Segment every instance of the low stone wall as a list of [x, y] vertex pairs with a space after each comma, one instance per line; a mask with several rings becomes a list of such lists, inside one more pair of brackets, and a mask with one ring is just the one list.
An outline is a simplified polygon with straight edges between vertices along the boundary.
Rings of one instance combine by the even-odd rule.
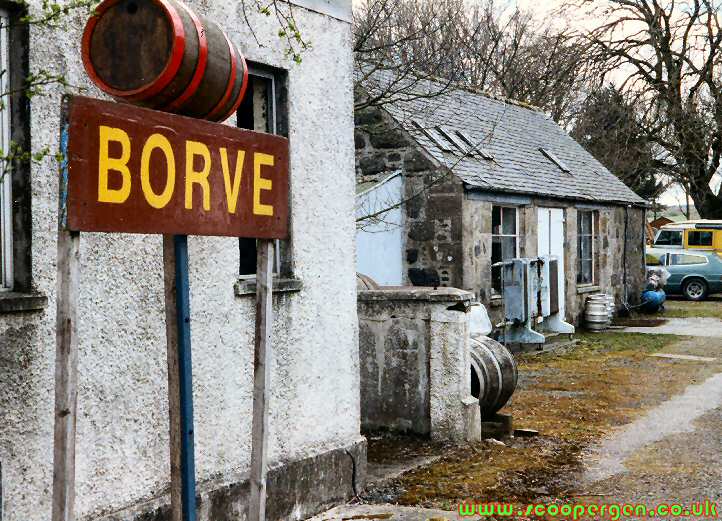
[[[271, 521], [293, 521], [307, 518], [357, 496], [365, 488], [366, 472], [366, 439], [360, 438], [350, 445], [274, 466], [268, 470], [267, 485], [266, 520]], [[248, 519], [248, 507], [250, 495], [249, 478], [243, 474], [235, 478], [198, 483], [196, 500], [197, 504], [196, 519], [200, 521], [244, 521]], [[169, 496], [166, 494], [104, 516], [87, 517], [84, 521], [172, 521]], [[334, 479], [318, 479], [319, 476], [334, 476]]]
[[429, 435], [434, 439], [458, 441], [480, 439], [479, 402], [470, 395], [469, 325], [468, 309], [473, 298], [472, 293], [452, 288], [438, 288], [404, 287], [358, 291], [359, 340], [361, 381], [361, 413], [362, 429], [369, 431], [386, 429]]

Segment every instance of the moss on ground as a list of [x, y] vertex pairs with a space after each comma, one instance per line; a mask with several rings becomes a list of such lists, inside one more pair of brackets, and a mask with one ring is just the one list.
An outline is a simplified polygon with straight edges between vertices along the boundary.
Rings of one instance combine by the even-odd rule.
[[665, 304], [665, 309], [664, 313], [660, 315], [666, 318], [680, 318], [703, 317], [709, 317], [722, 319], [722, 300], [713, 296], [714, 300], [708, 300], [700, 302], [696, 302], [683, 300], [667, 300]]
[[405, 474], [384, 489], [397, 491], [395, 499], [401, 504], [453, 509], [463, 500], [505, 501], [521, 503], [582, 495], [584, 491], [576, 490], [582, 450], [617, 426], [629, 423], [645, 410], [658, 404], [683, 390], [688, 384], [722, 370], [722, 365], [649, 357], [655, 351], [694, 353], [696, 341], [675, 336], [617, 333], [579, 334], [577, 347], [566, 352], [519, 355], [520, 386], [504, 412], [513, 414], [515, 426], [539, 430], [540, 436], [529, 439], [516, 439], [506, 447], [483, 442], [452, 449], [438, 462]]

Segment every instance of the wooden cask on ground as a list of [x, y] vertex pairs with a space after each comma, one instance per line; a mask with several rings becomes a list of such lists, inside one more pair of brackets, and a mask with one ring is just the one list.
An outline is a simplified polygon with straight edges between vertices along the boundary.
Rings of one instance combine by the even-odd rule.
[[479, 399], [482, 420], [490, 418], [508, 402], [516, 388], [518, 377], [517, 365], [511, 352], [499, 342], [484, 336], [479, 336], [471, 339], [470, 346], [471, 370], [471, 395]]
[[97, 8], [85, 27], [82, 44], [83, 62], [88, 75], [102, 90], [120, 100], [151, 108], [214, 121], [226, 120], [237, 109], [244, 95], [248, 79], [245, 59], [217, 24], [194, 12], [180, 0], [105, 0]]

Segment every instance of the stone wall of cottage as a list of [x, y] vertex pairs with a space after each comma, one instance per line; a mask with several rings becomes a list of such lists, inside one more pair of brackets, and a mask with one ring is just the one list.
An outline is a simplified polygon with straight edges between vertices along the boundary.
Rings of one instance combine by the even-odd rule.
[[[614, 295], [617, 308], [638, 303], [645, 278], [643, 242], [644, 238], [644, 209], [619, 206], [582, 206], [586, 210], [592, 209], [598, 212], [598, 227], [595, 247], [596, 255], [595, 284], [581, 286], [577, 284], [577, 213], [579, 209], [575, 203], [538, 198], [521, 205], [493, 202], [494, 196], [489, 195], [489, 200], [476, 200], [465, 198], [463, 208], [463, 284], [459, 287], [473, 292], [487, 308], [494, 324], [503, 320], [503, 299], [492, 294], [491, 265], [492, 226], [491, 221], [493, 205], [514, 206], [519, 210], [520, 257], [534, 257], [538, 255], [537, 232], [537, 210], [541, 207], [563, 208], [565, 212], [565, 251], [566, 315], [567, 321], [578, 325], [582, 324], [586, 299], [589, 294], [602, 292]], [[625, 252], [625, 218], [627, 223], [626, 256]]]
[[381, 110], [372, 108], [356, 112], [355, 118], [356, 171], [358, 182], [378, 181], [386, 174], [399, 171], [403, 171], [405, 191], [404, 218], [404, 284], [420, 286], [445, 287], [461, 287], [463, 283], [462, 244], [462, 205], [464, 189], [460, 180], [447, 172], [437, 169], [431, 159], [425, 155], [411, 137], [392, 122], [389, 116]]
[[[492, 207], [497, 204], [516, 207], [519, 212], [519, 249], [521, 257], [537, 257], [537, 211], [540, 207], [563, 208], [565, 213], [566, 320], [579, 325], [583, 317], [586, 298], [590, 293], [601, 292], [613, 294], [618, 307], [637, 302], [644, 283], [643, 241], [644, 237], [644, 209], [614, 205], [580, 206], [598, 212], [595, 285], [577, 287], [577, 212], [580, 205], [576, 202], [529, 197], [524, 203], [498, 202], [505, 196], [489, 194], [488, 199], [469, 198], [461, 181], [455, 176], [440, 172], [409, 135], [399, 128], [386, 113], [378, 109], [368, 109], [356, 113], [355, 145], [357, 182], [376, 181], [393, 172], [403, 171], [407, 202], [403, 206], [405, 251], [404, 284], [422, 286], [449, 286], [471, 291], [487, 308], [494, 323], [500, 323], [503, 317], [503, 299], [492, 294], [491, 264], [492, 226]], [[624, 249], [625, 213], [627, 222], [626, 257], [622, 253]], [[627, 283], [625, 294], [624, 279], [625, 270]]]

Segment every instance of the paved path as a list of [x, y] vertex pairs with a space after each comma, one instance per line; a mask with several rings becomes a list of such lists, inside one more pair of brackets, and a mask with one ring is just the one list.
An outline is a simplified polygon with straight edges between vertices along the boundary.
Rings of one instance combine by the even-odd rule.
[[[620, 502], [643, 503], [653, 507], [660, 503], [677, 503], [685, 505], [708, 499], [718, 502], [722, 513], [722, 372], [688, 386], [685, 391], [660, 405], [601, 441], [587, 453], [586, 469], [582, 491], [593, 495], [586, 499], [598, 502]], [[722, 358], [722, 340], [708, 335], [697, 335], [697, 339], [684, 342], [690, 352], [702, 352], [718, 359]]]
[[715, 318], [706, 317], [704, 318], [668, 318], [666, 323], [655, 327], [628, 327], [623, 329], [622, 332], [634, 333], [667, 334], [685, 336], [708, 337], [722, 337], [722, 320]]
[[679, 436], [685, 433], [694, 433], [697, 428], [696, 420], [711, 411], [718, 409], [722, 403], [722, 374], [716, 374], [700, 384], [688, 386], [684, 393], [678, 395], [649, 411], [643, 416], [609, 436], [591, 450], [586, 456], [588, 466], [584, 478], [588, 482], [597, 482], [627, 471], [625, 461], [642, 449], [670, 436]]

